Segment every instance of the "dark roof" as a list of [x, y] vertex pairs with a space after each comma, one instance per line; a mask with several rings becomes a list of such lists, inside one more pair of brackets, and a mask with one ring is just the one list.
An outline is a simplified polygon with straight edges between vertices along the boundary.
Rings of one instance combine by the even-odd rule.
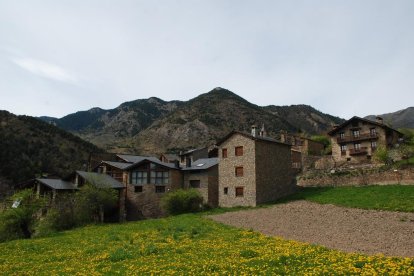
[[206, 147], [202, 147], [204, 148], [192, 149], [187, 151], [179, 154], [181, 156], [191, 154], [197, 151], [203, 150], [208, 148]]
[[208, 169], [218, 164], [219, 163], [219, 159], [217, 158], [202, 158], [204, 159], [199, 159], [193, 163], [191, 167], [183, 168], [184, 171], [189, 170], [203, 170]]
[[233, 131], [231, 132], [223, 138], [217, 142], [217, 147], [228, 139], [235, 134], [238, 134], [250, 139], [257, 141], [262, 141], [276, 143], [282, 145], [288, 146], [290, 147], [291, 145], [268, 137], [254, 136], [248, 133], [239, 131]]
[[52, 179], [36, 178], [36, 182], [37, 181], [55, 190], [74, 190], [79, 189], [73, 183], [61, 180], [62, 179]]
[[110, 161], [102, 161], [102, 163], [105, 163], [113, 167], [123, 170], [127, 168], [127, 167], [131, 165], [131, 163], [120, 162]]
[[166, 167], [170, 169], [181, 169], [177, 167], [176, 168], [175, 164], [171, 163], [161, 162], [159, 159], [155, 158], [145, 158], [140, 161], [129, 165], [126, 169], [127, 170], [128, 170], [135, 167], [144, 162], [151, 162], [159, 165], [162, 166]]
[[149, 160], [160, 161], [159, 159], [155, 157], [143, 156], [129, 155], [121, 154], [117, 154], [118, 157], [126, 161], [127, 162], [132, 163], [136, 163], [140, 162], [145, 159]]
[[333, 135], [351, 122], [356, 120], [364, 122], [378, 126], [383, 128], [386, 129], [397, 132], [398, 134], [402, 135], [402, 133], [384, 124], [374, 121], [369, 120], [364, 118], [361, 118], [357, 116], [355, 116], [350, 119], [346, 121], [337, 127], [328, 132], [328, 135]]
[[124, 185], [110, 176], [106, 174], [97, 173], [91, 172], [80, 171], [76, 171], [76, 173], [88, 182], [93, 185], [97, 187], [108, 187], [116, 189], [120, 188], [124, 188]]

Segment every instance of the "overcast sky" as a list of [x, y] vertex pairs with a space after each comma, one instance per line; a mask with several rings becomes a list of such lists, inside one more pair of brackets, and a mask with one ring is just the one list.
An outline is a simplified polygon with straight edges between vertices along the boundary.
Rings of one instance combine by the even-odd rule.
[[126, 101], [155, 96], [165, 100], [187, 100], [216, 87], [227, 88], [251, 102], [260, 105], [277, 105], [308, 104], [323, 112], [345, 118], [392, 112], [414, 105], [414, 0], [369, 1], [365, 0], [319, 1], [200, 0], [176, 1], [171, 0], [115, 1], [0, 0], [0, 108], [16, 114], [41, 115], [60, 117], [76, 111], [89, 109], [96, 106], [107, 109], [113, 108]]

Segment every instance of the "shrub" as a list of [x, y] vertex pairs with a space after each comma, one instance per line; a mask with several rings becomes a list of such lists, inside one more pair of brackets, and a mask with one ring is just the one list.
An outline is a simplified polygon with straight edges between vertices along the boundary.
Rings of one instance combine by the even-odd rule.
[[389, 154], [389, 152], [386, 147], [382, 146], [379, 146], [375, 151], [373, 157], [374, 160], [380, 163], [386, 164], [389, 160], [390, 159]]
[[13, 202], [19, 199], [20, 205], [16, 208], [11, 208], [3, 210], [0, 214], [0, 241], [4, 241], [21, 238], [30, 238], [34, 232], [34, 228], [36, 220], [40, 215], [40, 211], [45, 207], [45, 201], [36, 197], [30, 189], [28, 189], [17, 193], [10, 197], [9, 201]]
[[184, 190], [181, 189], [176, 191], [168, 193], [163, 197], [161, 202], [162, 206], [168, 213], [173, 215], [192, 212], [196, 212], [201, 211], [202, 207], [203, 198], [198, 191], [194, 189]]

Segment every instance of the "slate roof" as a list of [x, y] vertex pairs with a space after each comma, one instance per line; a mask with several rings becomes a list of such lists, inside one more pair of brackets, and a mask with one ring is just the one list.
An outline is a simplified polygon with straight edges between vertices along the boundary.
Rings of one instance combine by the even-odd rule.
[[231, 132], [223, 138], [217, 142], [217, 147], [228, 139], [235, 134], [239, 134], [250, 139], [257, 141], [262, 141], [276, 143], [281, 145], [285, 145], [290, 147], [292, 145], [267, 137], [263, 137], [256, 135], [258, 136], [252, 136], [250, 133], [238, 131], [233, 131]]
[[62, 179], [52, 179], [36, 178], [36, 182], [37, 181], [55, 190], [77, 190], [78, 188], [73, 183], [61, 180]]
[[135, 167], [145, 161], [149, 161], [153, 163], [157, 164], [161, 166], [167, 167], [171, 169], [180, 169], [175, 166], [175, 164], [169, 163], [167, 163], [163, 162], [156, 158], [145, 158], [140, 161], [129, 165], [126, 169], [127, 170], [131, 169], [131, 168]]
[[185, 171], [194, 170], [205, 170], [210, 168], [218, 164], [219, 163], [219, 159], [217, 158], [202, 158], [204, 159], [199, 159], [194, 162], [193, 163], [191, 167], [188, 167], [181, 169]]
[[164, 157], [171, 161], [178, 160], [179, 160], [179, 156], [176, 154], [163, 154]]
[[108, 187], [116, 189], [123, 188], [124, 188], [124, 185], [110, 176], [106, 174], [97, 173], [91, 172], [80, 171], [76, 171], [76, 173], [80, 176], [86, 181], [97, 187]]
[[107, 164], [113, 167], [123, 170], [127, 168], [127, 167], [131, 165], [131, 163], [120, 162], [110, 161], [102, 161], [102, 162]]
[[192, 149], [185, 152], [178, 154], [181, 156], [188, 155], [198, 151], [206, 149], [206, 147], [201, 147], [203, 148]]
[[333, 135], [338, 131], [339, 131], [344, 127], [353, 121], [355, 121], [355, 120], [364, 122], [381, 127], [385, 129], [386, 129], [397, 132], [400, 135], [402, 135], [402, 133], [384, 124], [374, 121], [373, 121], [363, 118], [356, 116], [355, 116], [350, 119], [346, 121], [337, 127], [328, 132], [328, 135]]
[[127, 155], [121, 154], [117, 154], [118, 157], [126, 161], [127, 162], [132, 163], [136, 163], [140, 162], [145, 159], [153, 161], [161, 161], [158, 158], [154, 157], [145, 156]]

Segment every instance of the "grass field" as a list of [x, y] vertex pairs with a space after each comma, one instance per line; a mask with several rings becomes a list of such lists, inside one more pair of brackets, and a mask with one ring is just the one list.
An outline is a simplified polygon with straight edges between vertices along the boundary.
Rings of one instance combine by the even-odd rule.
[[[238, 229], [216, 223], [202, 216], [208, 213], [177, 216], [173, 217], [120, 224], [112, 224], [89, 226], [57, 234], [51, 237], [28, 240], [18, 240], [0, 244], [0, 275], [69, 275], [156, 274], [162, 275], [175, 274], [188, 274], [192, 275], [207, 274], [237, 274], [242, 275], [263, 274], [272, 275], [276, 274], [341, 275], [414, 275], [414, 258], [396, 258], [345, 253], [314, 245], [265, 236], [255, 232]], [[414, 186], [394, 186], [345, 187], [337, 188], [305, 188], [287, 200], [304, 199], [320, 203], [330, 203], [343, 206], [372, 209], [392, 210], [414, 212]], [[221, 213], [229, 209], [215, 209], [209, 213]]]
[[294, 195], [283, 201], [292, 200], [303, 199], [323, 204], [332, 204], [342, 206], [355, 208], [370, 209], [395, 211], [414, 212], [414, 186], [394, 185], [388, 185], [386, 186], [373, 186], [351, 187], [338, 187], [332, 188], [328, 187], [320, 188], [304, 188]]
[[19, 240], [0, 244], [0, 275], [72, 275], [127, 274], [131, 275], [154, 274], [164, 275], [175, 274], [231, 274], [246, 275], [265, 274], [269, 275], [280, 274], [296, 275], [300, 274], [351, 275], [371, 275], [375, 274], [390, 275], [414, 275], [414, 259], [406, 258], [393, 258], [381, 256], [367, 256], [344, 253], [309, 244], [269, 237], [250, 231], [242, 230], [215, 223], [199, 215], [182, 215], [174, 217], [121, 224], [90, 226], [61, 233], [51, 237], [28, 240]]

